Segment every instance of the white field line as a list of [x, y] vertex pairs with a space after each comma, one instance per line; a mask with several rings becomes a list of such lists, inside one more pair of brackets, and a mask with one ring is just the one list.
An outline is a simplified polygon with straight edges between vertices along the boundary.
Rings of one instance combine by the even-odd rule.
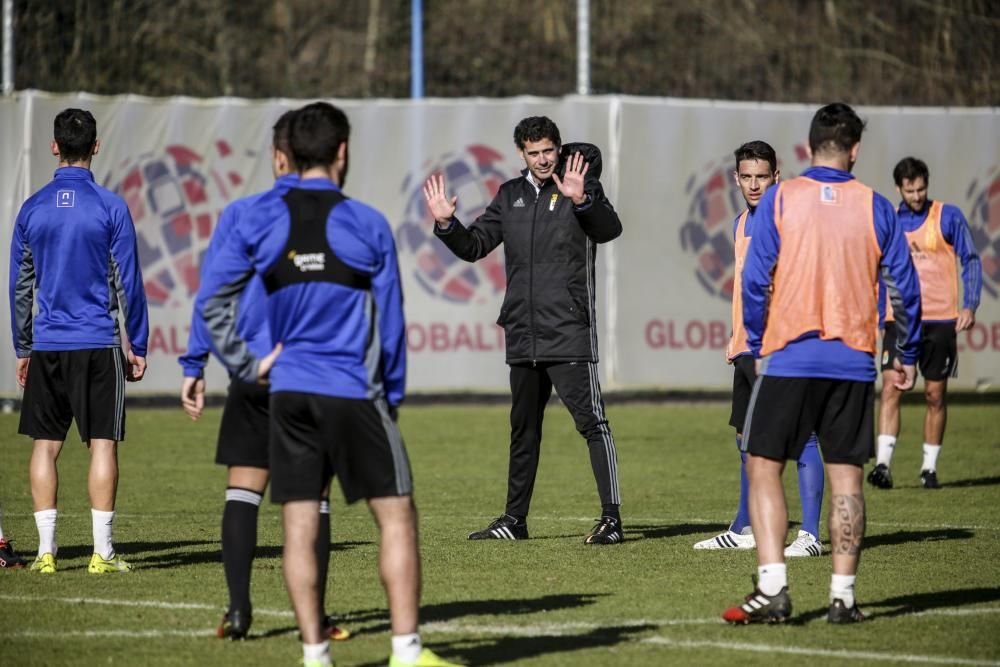
[[999, 661], [970, 659], [947, 656], [916, 655], [866, 651], [835, 650], [742, 642], [698, 641], [692, 640], [676, 640], [663, 637], [654, 637], [641, 640], [642, 643], [677, 648], [711, 648], [743, 652], [749, 651], [795, 655], [862, 660], [926, 664], [966, 665], [970, 666], [993, 667], [1000, 666]]
[[24, 630], [26, 631], [0, 632], [0, 638], [13, 639], [37, 638], [49, 641], [56, 639], [94, 639], [115, 638], [138, 639], [149, 639], [175, 637], [181, 638], [216, 637], [216, 630], [140, 630], [136, 631], [120, 630], [69, 631], [61, 630], [55, 633], [51, 631], [40, 631]]
[[[83, 604], [130, 607], [143, 607], [165, 609], [180, 609], [213, 611], [217, 613], [225, 611], [225, 606], [200, 603], [184, 602], [171, 602], [152, 600], [119, 600], [77, 597], [55, 597], [0, 594], [0, 600], [5, 600], [17, 602], [53, 602], [65, 604]], [[253, 613], [261, 616], [294, 617], [294, 613], [290, 610], [277, 610], [254, 608]]]
[[[553, 634], [568, 634], [578, 630], [590, 630], [609, 626], [608, 622], [566, 622], [525, 625], [511, 624], [473, 624], [454, 622], [430, 622], [421, 626], [430, 632], [450, 633], [477, 632], [488, 634], [519, 633], [526, 636]], [[224, 606], [194, 602], [173, 602], [154, 600], [120, 600], [95, 598], [43, 596], [0, 594], [0, 600], [15, 602], [51, 602], [76, 605], [96, 605], [169, 609], [203, 610], [217, 613], [224, 610]], [[719, 617], [706, 618], [642, 619], [622, 619], [611, 623], [616, 627], [637, 627], [650, 626], [661, 627], [691, 625], [711, 625], [724, 623]], [[900, 616], [965, 616], [1000, 613], [1000, 607], [946, 607], [937, 609], [909, 612]], [[254, 608], [254, 615], [293, 618], [295, 614], [290, 610], [282, 610], [262, 608]], [[341, 617], [346, 621], [350, 621], [352, 615], [349, 611]]]

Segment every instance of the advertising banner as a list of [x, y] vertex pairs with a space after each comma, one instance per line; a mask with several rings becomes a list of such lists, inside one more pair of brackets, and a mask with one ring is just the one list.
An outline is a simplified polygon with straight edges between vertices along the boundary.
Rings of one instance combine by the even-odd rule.
[[[344, 192], [381, 210], [393, 226], [404, 284], [411, 391], [506, 391], [503, 332], [495, 323], [505, 288], [503, 245], [475, 265], [461, 262], [436, 240], [420, 187], [431, 173], [443, 172], [450, 193], [458, 196], [458, 218], [468, 224], [480, 214], [503, 181], [519, 176], [522, 165], [512, 141], [513, 126], [526, 115], [548, 115], [559, 124], [563, 140], [595, 142], [605, 154], [602, 181], [624, 224], [623, 237], [602, 247], [598, 257], [600, 347], [605, 388], [728, 388], [732, 377], [724, 359], [733, 276], [732, 221], [744, 205], [732, 178], [734, 147], [751, 139], [764, 139], [776, 147], [785, 179], [809, 166], [806, 138], [813, 106], [722, 103], [608, 96], [594, 97], [386, 101], [337, 101], [351, 120], [350, 167]], [[0, 212], [5, 238], [0, 255], [7, 263], [11, 228], [22, 201], [50, 180], [57, 163], [50, 150], [53, 116], [66, 107], [88, 108], [96, 115], [101, 146], [92, 166], [96, 181], [126, 199], [135, 223], [150, 315], [149, 373], [133, 393], [176, 394], [182, 377], [176, 357], [184, 353], [201, 260], [221, 210], [231, 201], [269, 188], [272, 182], [270, 152], [271, 126], [282, 113], [307, 101], [117, 97], [26, 91], [0, 100], [0, 141], [7, 157], [0, 169]], [[924, 158], [931, 170], [930, 196], [959, 206], [969, 219], [984, 268], [983, 296], [974, 330], [960, 335], [960, 387], [987, 386], [1000, 374], [1000, 116], [996, 110], [862, 108], [868, 125], [855, 173], [895, 203], [891, 167], [906, 154]], [[3, 327], [6, 353], [0, 356], [0, 394], [17, 396], [9, 327]], [[209, 390], [222, 390], [228, 380], [214, 359], [208, 370]]]

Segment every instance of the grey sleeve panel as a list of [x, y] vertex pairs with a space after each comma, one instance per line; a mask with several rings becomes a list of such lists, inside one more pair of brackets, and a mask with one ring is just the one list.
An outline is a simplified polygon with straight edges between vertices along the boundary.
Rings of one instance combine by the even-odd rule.
[[120, 270], [113, 254], [109, 253], [109, 260], [110, 286], [111, 290], [110, 299], [110, 313], [114, 321], [115, 333], [114, 340], [116, 344], [120, 344], [120, 334], [118, 320], [118, 314], [120, 310], [124, 322], [128, 322], [128, 303], [126, 297]]
[[212, 346], [219, 359], [232, 375], [246, 382], [255, 383], [258, 378], [259, 360], [254, 357], [247, 344], [238, 334], [236, 326], [237, 318], [238, 298], [253, 275], [252, 269], [230, 282], [219, 287], [214, 294], [206, 299], [202, 311], [202, 317], [211, 338]]
[[32, 350], [33, 338], [33, 317], [35, 270], [32, 253], [29, 247], [25, 246], [19, 265], [14, 290], [15, 297], [13, 307], [15, 318], [16, 341], [15, 342], [16, 354], [20, 358], [29, 356]]
[[898, 354], [902, 357], [905, 350], [903, 346], [908, 339], [914, 323], [909, 321], [901, 291], [892, 276], [888, 266], [884, 265], [881, 268], [881, 276], [887, 290], [887, 296], [893, 315], [897, 332], [896, 345]]

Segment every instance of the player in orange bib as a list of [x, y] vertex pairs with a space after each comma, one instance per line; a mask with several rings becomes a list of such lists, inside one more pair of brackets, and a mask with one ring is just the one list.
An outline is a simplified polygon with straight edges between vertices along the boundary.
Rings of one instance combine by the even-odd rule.
[[[957, 332], [967, 330], [974, 325], [982, 284], [982, 267], [967, 221], [957, 207], [928, 199], [929, 171], [924, 161], [908, 156], [896, 165], [893, 174], [897, 190], [902, 198], [896, 214], [906, 236], [919, 279], [923, 305], [920, 371], [925, 381], [926, 413], [924, 423], [923, 458], [920, 475], [922, 487], [929, 489], [939, 489], [936, 466], [943, 439], [947, 415], [946, 398], [948, 378], [957, 376]], [[900, 428], [900, 393], [894, 386], [898, 378], [893, 366], [895, 355], [895, 328], [887, 325], [883, 339], [882, 365], [883, 375], [876, 465], [868, 475], [868, 482], [879, 488], [892, 488], [891, 460]], [[957, 259], [962, 265], [963, 299], [959, 308]], [[886, 317], [887, 322], [893, 319], [890, 311]]]
[[[727, 349], [727, 360], [733, 367], [734, 375], [730, 424], [736, 429], [736, 446], [742, 450], [742, 433], [756, 373], [754, 357], [750, 352], [743, 322], [741, 291], [741, 274], [747, 250], [752, 239], [752, 224], [757, 205], [767, 190], [778, 182], [780, 177], [775, 150], [764, 141], [749, 141], [733, 151], [736, 162], [734, 179], [748, 207], [734, 220], [734, 249], [735, 271], [732, 306], [732, 337]], [[785, 557], [814, 557], [822, 555], [823, 548], [819, 538], [819, 526], [824, 486], [824, 471], [817, 440], [814, 436], [809, 439], [797, 463], [802, 514], [801, 528], [796, 538], [785, 550]], [[727, 530], [713, 537], [697, 542], [693, 547], [697, 550], [729, 550], [752, 549], [756, 546], [750, 523], [748, 500], [749, 485], [746, 473], [746, 453], [741, 450], [741, 481], [738, 509], [735, 517]]]
[[734, 624], [787, 621], [792, 610], [783, 551], [789, 516], [781, 477], [787, 460], [798, 460], [812, 433], [818, 436], [828, 478], [831, 510], [829, 522], [833, 570], [827, 619], [832, 623], [854, 623], [865, 619], [855, 600], [854, 586], [865, 529], [863, 467], [874, 452], [874, 389], [877, 340], [879, 273], [889, 290], [896, 316], [900, 391], [912, 388], [919, 349], [920, 298], [918, 280], [891, 203], [852, 176], [865, 123], [846, 104], [832, 104], [817, 110], [810, 127], [811, 166], [802, 175], [770, 188], [758, 204], [742, 276], [743, 317], [749, 349], [760, 362], [743, 431], [743, 449], [749, 453], [747, 464], [751, 526], [757, 543], [758, 577], [754, 591], [739, 605], [725, 610], [723, 619]]

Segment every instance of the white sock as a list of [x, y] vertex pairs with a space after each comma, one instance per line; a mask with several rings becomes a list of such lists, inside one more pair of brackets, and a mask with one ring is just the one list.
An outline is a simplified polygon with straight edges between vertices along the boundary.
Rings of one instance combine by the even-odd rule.
[[317, 661], [325, 667], [329, 667], [331, 663], [329, 652], [329, 640], [318, 644], [309, 644], [303, 643], [303, 653], [304, 661], [307, 665], [311, 661]]
[[877, 464], [883, 464], [890, 468], [895, 445], [897, 439], [895, 436], [884, 434], [879, 434], [877, 438]]
[[941, 449], [941, 445], [936, 445], [925, 443], [923, 445], [923, 459], [922, 470], [936, 471], [936, 462]]
[[112, 526], [115, 514], [115, 511], [101, 511], [92, 508], [92, 527], [94, 546], [94, 553], [96, 553], [106, 560], [110, 559], [114, 555], [115, 551], [112, 542]]
[[0, 508], [0, 541], [4, 540], [4, 535], [2, 527], [2, 508]]
[[393, 635], [391, 639], [392, 649], [392, 654], [402, 662], [414, 663], [417, 661], [422, 650], [421, 636], [417, 633], [403, 635]]
[[853, 607], [855, 603], [854, 592], [854, 588], [856, 575], [843, 575], [833, 574], [831, 579], [830, 596], [831, 603], [836, 599], [842, 600], [847, 608]]
[[39, 538], [38, 557], [50, 552], [54, 557], [57, 553], [56, 536], [57, 508], [35, 512], [34, 516]]
[[776, 595], [787, 585], [787, 571], [785, 563], [773, 563], [758, 567], [758, 575], [759, 579], [758, 586], [759, 590], [765, 595], [771, 596]]

